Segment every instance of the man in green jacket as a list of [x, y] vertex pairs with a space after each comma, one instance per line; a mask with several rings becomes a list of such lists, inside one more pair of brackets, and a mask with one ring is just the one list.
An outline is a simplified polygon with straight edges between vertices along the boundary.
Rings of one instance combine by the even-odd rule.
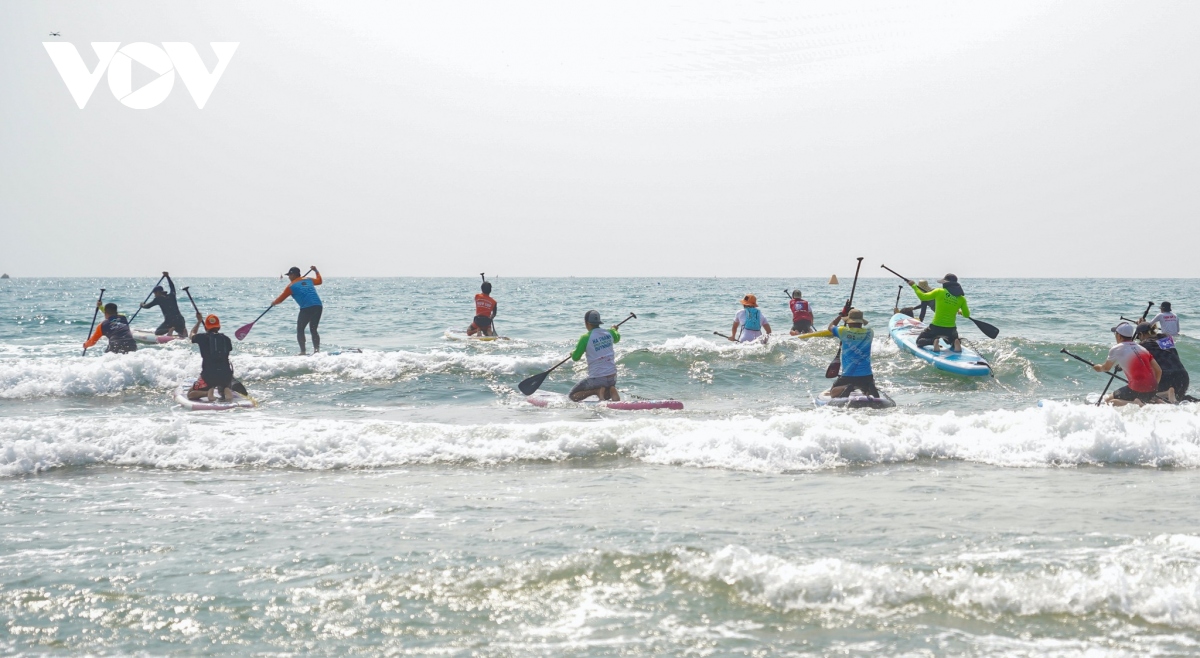
[[926, 293], [913, 280], [906, 280], [921, 301], [935, 301], [936, 305], [931, 323], [918, 337], [916, 343], [919, 348], [930, 346], [933, 352], [941, 351], [937, 338], [941, 338], [951, 345], [951, 349], [956, 352], [961, 352], [961, 340], [958, 334], [956, 320], [960, 311], [964, 318], [970, 318], [970, 312], [965, 295], [956, 275], [947, 273], [939, 282], [944, 286]]

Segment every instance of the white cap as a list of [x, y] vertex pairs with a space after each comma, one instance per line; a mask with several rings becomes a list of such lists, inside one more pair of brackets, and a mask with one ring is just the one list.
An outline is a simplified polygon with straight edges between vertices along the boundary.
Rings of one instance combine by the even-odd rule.
[[1136, 330], [1135, 326], [1128, 322], [1122, 322], [1109, 330], [1127, 338], [1132, 338], [1135, 336]]

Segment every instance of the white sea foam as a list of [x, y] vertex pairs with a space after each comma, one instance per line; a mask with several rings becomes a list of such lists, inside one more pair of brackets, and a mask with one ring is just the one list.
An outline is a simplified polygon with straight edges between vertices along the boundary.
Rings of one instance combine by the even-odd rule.
[[1032, 558], [1033, 567], [1014, 571], [1004, 565], [947, 562], [922, 569], [889, 565], [866, 565], [842, 559], [789, 560], [731, 545], [712, 554], [683, 557], [678, 568], [693, 577], [721, 581], [731, 586], [748, 602], [783, 610], [810, 610], [885, 615], [907, 605], [946, 607], [960, 611], [1025, 616], [1046, 614], [1123, 616], [1181, 628], [1200, 628], [1200, 553], [1170, 550], [1178, 543], [1196, 540], [1193, 536], [1172, 535], [1112, 548], [1056, 553], [1044, 562]]
[[[177, 349], [146, 349], [125, 355], [106, 354], [100, 357], [76, 357], [0, 359], [0, 398], [23, 398], [61, 396], [113, 395], [138, 386], [167, 390], [195, 378], [200, 368], [200, 357], [194, 351]], [[248, 381], [304, 376], [357, 381], [405, 381], [425, 374], [458, 372], [487, 377], [538, 371], [554, 364], [557, 354], [525, 356], [440, 350], [427, 353], [401, 351], [327, 354], [308, 356], [263, 356], [240, 353], [231, 359], [239, 378]]]
[[567, 421], [476, 425], [324, 419], [295, 420], [254, 413], [218, 417], [176, 414], [151, 418], [7, 418], [0, 425], [0, 474], [13, 475], [73, 465], [106, 464], [177, 468], [229, 467], [243, 465], [313, 469], [368, 468], [415, 464], [460, 463], [492, 464], [517, 461], [559, 461], [617, 455], [656, 464], [767, 472], [829, 469], [852, 464], [899, 463], [922, 459], [951, 459], [1014, 467], [1108, 464], [1200, 468], [1200, 411], [1195, 408], [1100, 409], [1079, 405], [1051, 405], [1046, 408], [991, 411], [968, 415], [850, 414], [823, 411], [794, 413], [762, 418], [744, 416], [716, 419], [694, 419], [675, 415], [623, 414], [592, 422]]

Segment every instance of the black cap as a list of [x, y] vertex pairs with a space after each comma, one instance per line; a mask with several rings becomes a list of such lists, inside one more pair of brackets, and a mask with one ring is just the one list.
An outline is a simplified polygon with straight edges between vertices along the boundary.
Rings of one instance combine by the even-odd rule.
[[1150, 334], [1152, 331], [1152, 325], [1149, 323], [1143, 323], [1138, 324], [1135, 330], [1135, 335], [1141, 335]]
[[301, 275], [301, 270], [297, 267], [292, 266], [287, 272], [287, 275], [292, 276], [292, 275], [299, 276]]
[[589, 310], [585, 315], [585, 323], [599, 326], [601, 323], [601, 317], [599, 312], [595, 310]]
[[163, 287], [161, 286], [157, 286], [153, 288], [152, 292], [156, 293], [160, 293], [165, 292]]
[[958, 277], [954, 274], [948, 272], [943, 278], [938, 281], [939, 283], [956, 282], [958, 281]]

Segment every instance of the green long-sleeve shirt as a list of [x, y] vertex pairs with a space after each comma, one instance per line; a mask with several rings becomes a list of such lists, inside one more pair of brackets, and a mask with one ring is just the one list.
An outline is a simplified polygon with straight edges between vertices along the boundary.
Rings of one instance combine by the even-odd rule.
[[956, 327], [957, 314], [961, 313], [965, 318], [971, 318], [966, 297], [953, 295], [943, 288], [939, 288], [927, 293], [914, 284], [912, 288], [918, 298], [923, 301], [928, 301], [932, 300], [936, 302], [936, 306], [931, 324], [940, 327]]

